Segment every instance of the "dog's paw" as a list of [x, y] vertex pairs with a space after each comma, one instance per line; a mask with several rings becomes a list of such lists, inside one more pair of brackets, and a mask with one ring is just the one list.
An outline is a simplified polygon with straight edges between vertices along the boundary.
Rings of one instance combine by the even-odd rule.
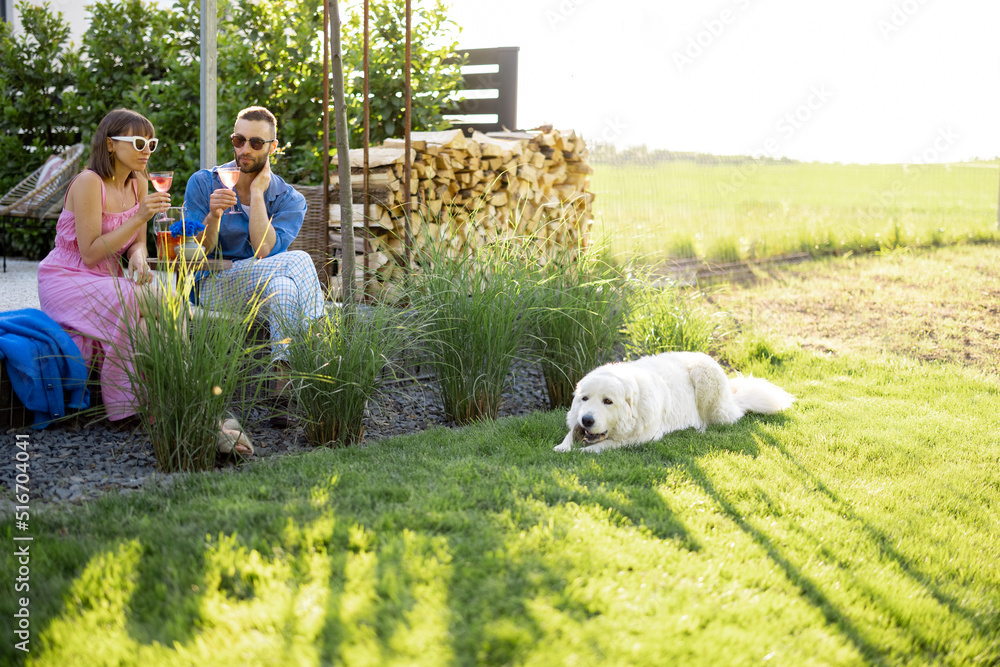
[[567, 443], [562, 443], [554, 447], [554, 451], [562, 453], [571, 451], [571, 444]]
[[595, 454], [601, 453], [605, 448], [602, 442], [597, 444], [581, 448], [580, 451]]

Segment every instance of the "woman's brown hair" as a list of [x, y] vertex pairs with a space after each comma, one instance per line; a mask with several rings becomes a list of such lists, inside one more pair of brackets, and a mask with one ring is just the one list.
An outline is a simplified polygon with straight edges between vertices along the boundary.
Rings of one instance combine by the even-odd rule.
[[[101, 120], [92, 140], [91, 149], [91, 154], [88, 167], [103, 178], [113, 178], [115, 163], [114, 158], [107, 147], [107, 138], [114, 136], [141, 135], [152, 139], [155, 135], [155, 130], [151, 122], [141, 114], [125, 108], [119, 108], [111, 111]], [[126, 182], [135, 175], [131, 172], [126, 178]]]

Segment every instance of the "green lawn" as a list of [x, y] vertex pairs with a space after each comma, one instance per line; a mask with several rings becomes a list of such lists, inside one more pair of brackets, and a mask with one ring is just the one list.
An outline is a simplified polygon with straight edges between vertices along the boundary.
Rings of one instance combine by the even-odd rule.
[[[765, 346], [747, 347], [757, 359], [736, 359], [741, 370], [770, 378], [800, 397], [786, 416], [748, 418], [735, 426], [672, 434], [657, 444], [595, 456], [551, 452], [563, 434], [564, 413], [554, 412], [451, 431], [442, 429], [362, 447], [259, 462], [237, 473], [195, 474], [162, 488], [105, 499], [64, 513], [45, 508], [32, 515], [30, 664], [393, 665], [510, 665], [923, 664], [996, 664], [1000, 659], [1000, 447], [995, 428], [1000, 402], [996, 377], [949, 364], [922, 365], [892, 357], [827, 359], [793, 350], [772, 357]], [[4, 518], [0, 617], [14, 618], [12, 523]], [[7, 632], [0, 662], [20, 659]]]
[[692, 162], [672, 162], [649, 167], [597, 164], [592, 179], [598, 232], [610, 235], [615, 253], [648, 255], [656, 261], [668, 257], [696, 257], [727, 261], [805, 251], [822, 254], [908, 245], [939, 245], [968, 239], [997, 236], [997, 207], [1000, 176], [997, 162], [920, 165], [848, 165], [817, 163], [789, 163], [699, 164]]

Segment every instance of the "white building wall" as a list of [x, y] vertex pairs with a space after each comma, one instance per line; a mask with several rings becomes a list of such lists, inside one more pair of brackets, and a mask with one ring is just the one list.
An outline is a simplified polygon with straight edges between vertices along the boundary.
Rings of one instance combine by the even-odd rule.
[[90, 4], [90, 0], [85, 1], [83, 0], [49, 0], [50, 9], [54, 12], [58, 11], [62, 13], [65, 20], [69, 23], [71, 34], [70, 38], [74, 45], [79, 46], [88, 24], [88, 15], [85, 9], [85, 5]]
[[[64, 21], [68, 22], [70, 29], [70, 39], [75, 46], [79, 47], [86, 29], [89, 16], [84, 7], [93, 0], [48, 0], [49, 8], [53, 13], [62, 13]], [[19, 14], [15, 5], [15, 0], [1, 0], [6, 6], [6, 15], [12, 22], [15, 32], [20, 33], [21, 29]]]

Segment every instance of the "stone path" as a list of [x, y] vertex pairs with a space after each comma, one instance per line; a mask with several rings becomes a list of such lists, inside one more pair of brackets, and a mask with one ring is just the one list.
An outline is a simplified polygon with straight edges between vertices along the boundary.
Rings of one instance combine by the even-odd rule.
[[[54, 426], [44, 430], [14, 429], [0, 435], [0, 515], [12, 507], [16, 470], [14, 466], [16, 434], [28, 435], [30, 494], [33, 506], [49, 503], [88, 501], [108, 492], [132, 492], [153, 481], [170, 482], [173, 476], [158, 471], [151, 442], [135, 423], [125, 428], [103, 421], [95, 424]], [[374, 407], [365, 421], [366, 429], [363, 447], [390, 436], [414, 433], [436, 426], [454, 427], [445, 417], [438, 398], [427, 379], [388, 388], [379, 405]], [[284, 430], [268, 427], [266, 411], [255, 409], [242, 420], [254, 443], [256, 459], [313, 451], [300, 427]], [[510, 390], [505, 394], [501, 417], [548, 410], [546, 394], [539, 371], [529, 369], [513, 375]], [[217, 462], [217, 470], [238, 470], [241, 462], [234, 457]]]

